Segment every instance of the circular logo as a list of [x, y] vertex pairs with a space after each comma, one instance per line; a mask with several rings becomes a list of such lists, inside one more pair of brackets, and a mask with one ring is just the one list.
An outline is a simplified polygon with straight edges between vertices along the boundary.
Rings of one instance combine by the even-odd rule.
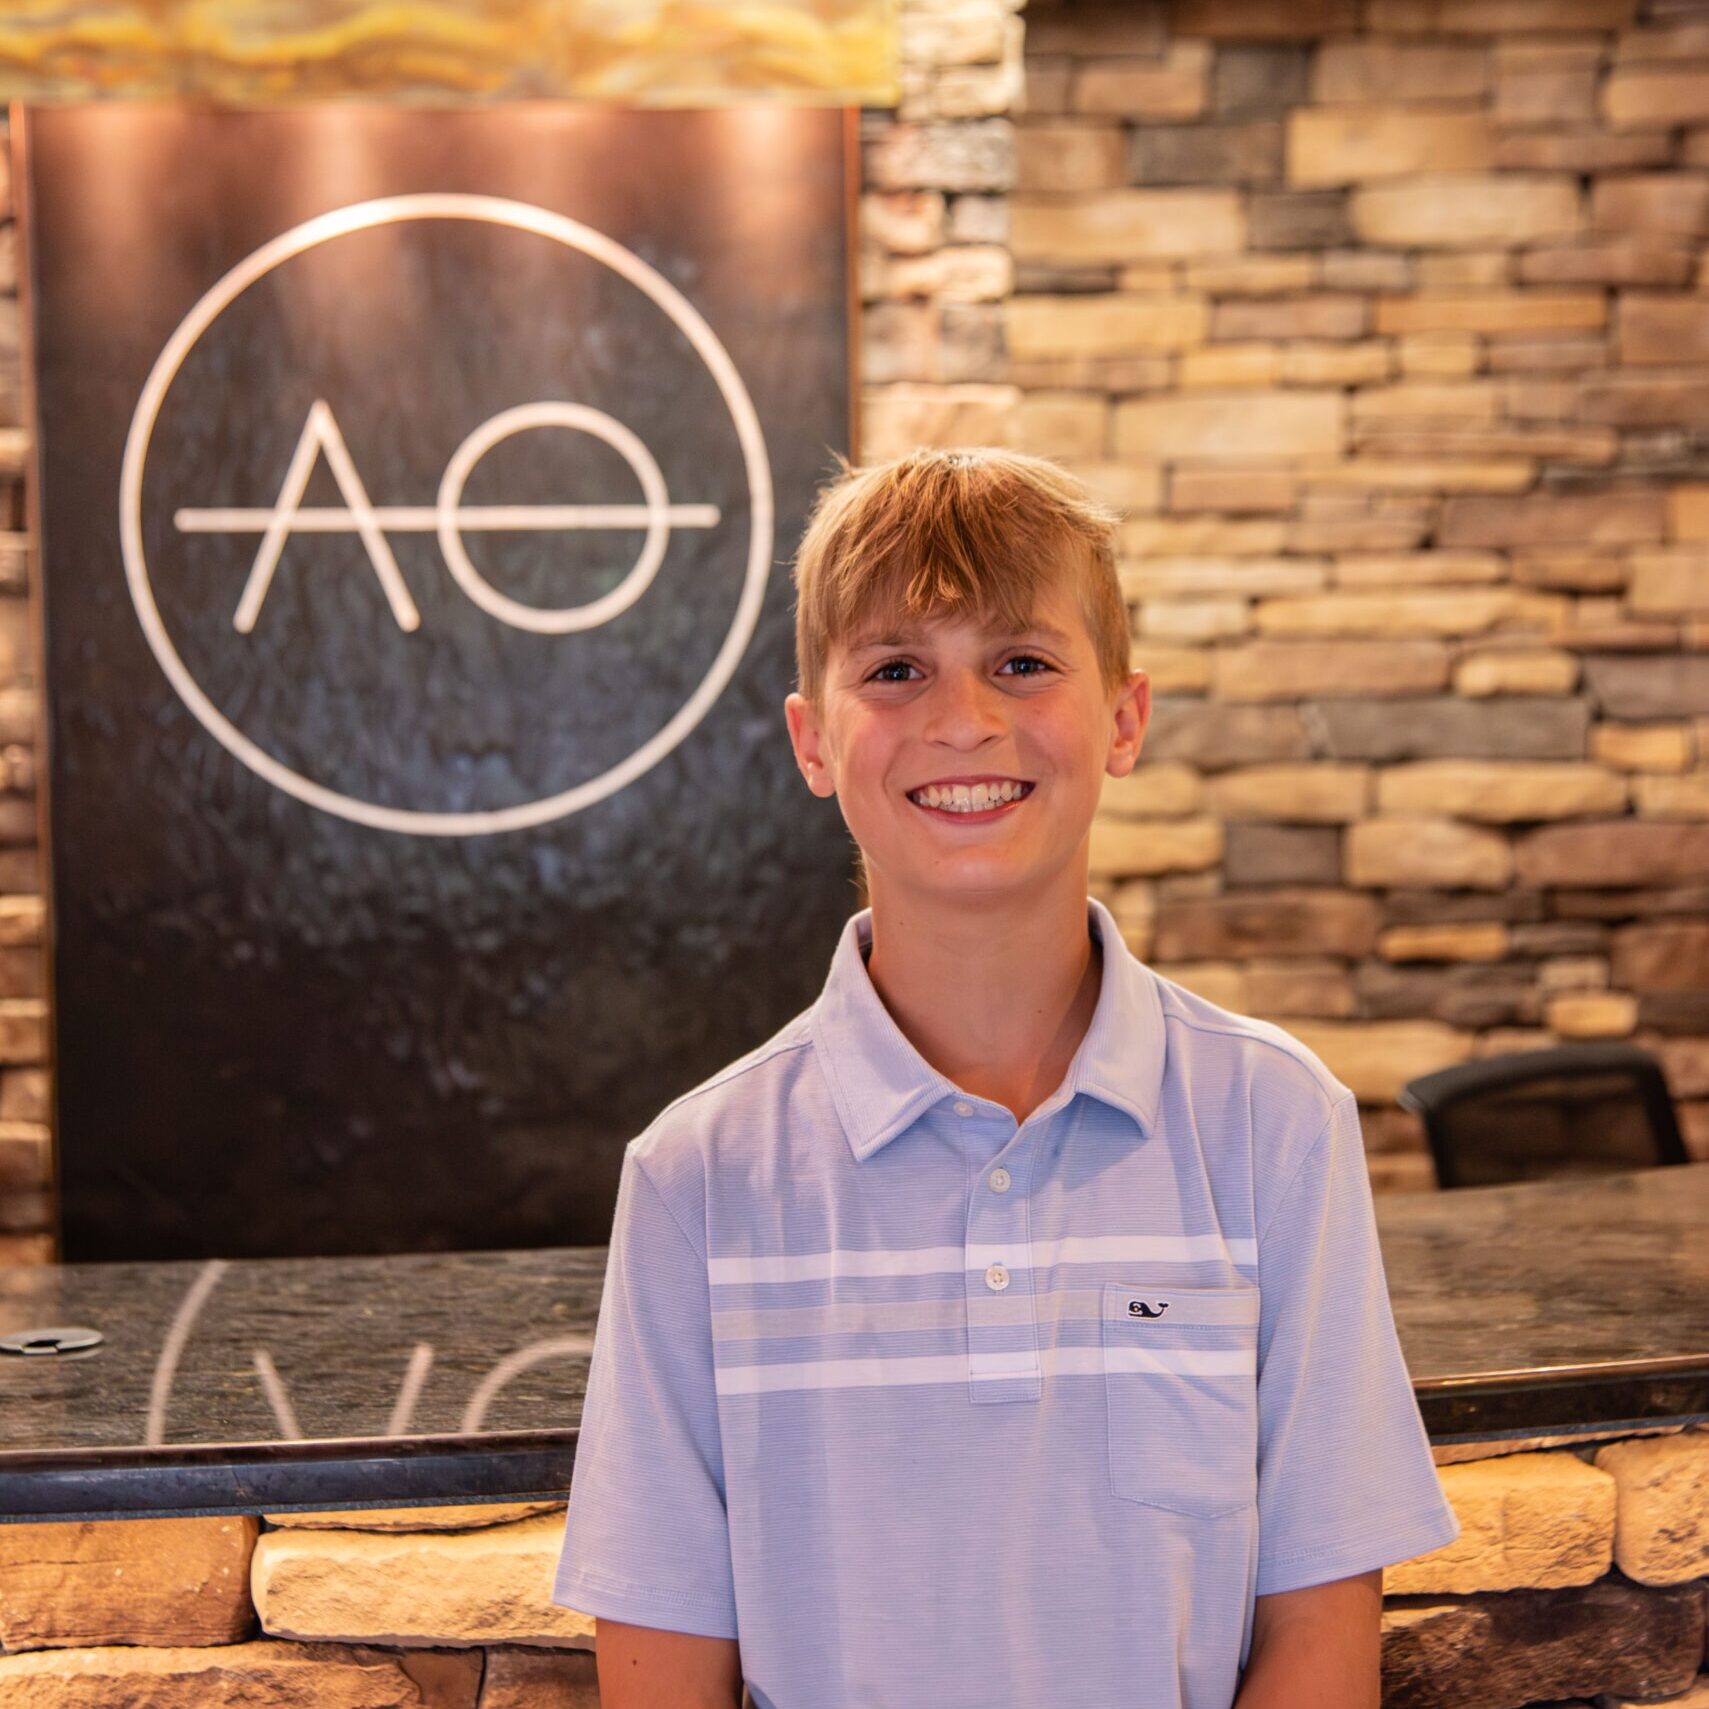
[[[759, 621], [771, 561], [775, 502], [759, 418], [733, 361], [698, 310], [655, 268], [605, 234], [560, 214], [506, 198], [448, 193], [395, 196], [351, 205], [305, 221], [251, 253], [200, 297], [162, 349], [144, 385], [127, 433], [120, 485], [120, 540], [128, 586], [149, 648], [178, 695], [207, 732], [244, 765], [287, 794], [328, 813], [372, 828], [424, 836], [465, 836], [525, 829], [560, 819], [615, 793], [659, 763], [695, 728], [728, 685]], [[585, 781], [515, 804], [479, 810], [422, 810], [377, 802], [316, 780], [265, 750], [216, 705], [186, 664], [162, 617], [145, 550], [142, 491], [150, 447], [167, 394], [198, 342], [239, 297], [286, 262], [351, 234], [422, 221], [473, 223], [538, 236], [587, 257], [634, 287], [667, 317], [709, 373], [734, 432], [747, 489], [750, 533], [734, 616], [708, 668], [664, 723], [623, 758]], [[174, 522], [184, 534], [246, 534], [260, 541], [231, 625], [240, 635], [252, 632], [265, 606], [284, 545], [296, 532], [345, 533], [358, 537], [399, 631], [415, 632], [423, 621], [388, 542], [391, 533], [431, 533], [457, 588], [494, 622], [535, 636], [569, 636], [608, 624], [638, 602], [659, 573], [673, 530], [713, 528], [721, 517], [715, 505], [672, 502], [658, 459], [629, 425], [588, 402], [535, 399], [499, 411], [469, 433], [448, 459], [432, 506], [385, 506], [372, 502], [327, 400], [315, 399], [275, 504], [269, 509], [179, 509]], [[501, 590], [475, 564], [465, 536], [478, 532], [589, 529], [638, 531], [641, 548], [615, 586], [577, 605], [522, 601]], [[587, 435], [617, 454], [639, 491], [610, 504], [464, 504], [465, 489], [482, 458], [516, 434], [543, 427]], [[323, 458], [337, 482], [344, 505], [310, 511], [301, 502], [317, 461]]]

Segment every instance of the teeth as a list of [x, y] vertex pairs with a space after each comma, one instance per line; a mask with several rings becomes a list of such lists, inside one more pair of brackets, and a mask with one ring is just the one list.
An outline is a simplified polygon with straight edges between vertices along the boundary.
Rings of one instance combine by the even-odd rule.
[[931, 786], [913, 792], [912, 799], [926, 806], [953, 812], [977, 812], [1018, 799], [1027, 793], [1027, 786], [1017, 782], [1003, 781], [990, 784]]

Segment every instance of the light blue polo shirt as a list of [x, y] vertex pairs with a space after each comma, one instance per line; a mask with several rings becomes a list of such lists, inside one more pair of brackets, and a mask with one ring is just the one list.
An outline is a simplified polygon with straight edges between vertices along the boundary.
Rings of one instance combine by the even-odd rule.
[[1107, 908], [1089, 898], [1089, 925], [1104, 950], [1098, 1007], [1061, 1087], [1024, 1121], [935, 1072], [895, 1025], [867, 975], [870, 911], [847, 922], [820, 999], [769, 1041], [672, 1104], [626, 1148], [554, 1601], [612, 1620], [736, 1639], [755, 1709], [1229, 1709], [1250, 1645], [1253, 1599], [1414, 1557], [1456, 1537], [1392, 1326], [1355, 1100], [1315, 1054], [1278, 1027], [1224, 1010], [1152, 971], [1128, 951]]

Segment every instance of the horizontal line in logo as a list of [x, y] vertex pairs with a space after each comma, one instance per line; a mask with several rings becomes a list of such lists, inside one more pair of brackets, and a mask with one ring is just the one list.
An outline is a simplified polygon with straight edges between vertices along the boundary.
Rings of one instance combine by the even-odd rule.
[[[598, 529], [646, 529], [656, 518], [671, 527], [709, 528], [719, 524], [719, 507], [706, 504], [663, 505], [655, 512], [645, 505], [512, 505], [458, 506], [444, 514], [459, 532]], [[347, 507], [316, 507], [277, 510], [251, 507], [215, 508], [181, 508], [174, 513], [175, 526], [184, 533], [265, 533], [277, 522], [283, 522], [288, 533], [354, 533], [369, 519], [384, 532], [436, 532], [442, 515], [434, 506], [376, 506], [360, 514]]]
[[1257, 1241], [1251, 1238], [1227, 1238], [1215, 1232], [1199, 1235], [1125, 1235], [1085, 1236], [1011, 1243], [982, 1243], [902, 1249], [841, 1249], [794, 1255], [711, 1258], [707, 1269], [711, 1285], [765, 1284], [847, 1277], [879, 1277], [962, 1273], [1000, 1263], [1012, 1272], [1043, 1271], [1057, 1265], [1081, 1263], [1119, 1265], [1178, 1262], [1222, 1262], [1253, 1267], [1257, 1261]]

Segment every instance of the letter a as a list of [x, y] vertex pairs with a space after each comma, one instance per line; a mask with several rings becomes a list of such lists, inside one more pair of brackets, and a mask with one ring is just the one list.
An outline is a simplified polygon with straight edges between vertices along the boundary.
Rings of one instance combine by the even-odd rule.
[[286, 538], [292, 533], [317, 453], [323, 451], [399, 627], [408, 632], [420, 627], [419, 615], [328, 403], [317, 398], [310, 409], [233, 620], [235, 629], [244, 634], [252, 631], [271, 584]]

